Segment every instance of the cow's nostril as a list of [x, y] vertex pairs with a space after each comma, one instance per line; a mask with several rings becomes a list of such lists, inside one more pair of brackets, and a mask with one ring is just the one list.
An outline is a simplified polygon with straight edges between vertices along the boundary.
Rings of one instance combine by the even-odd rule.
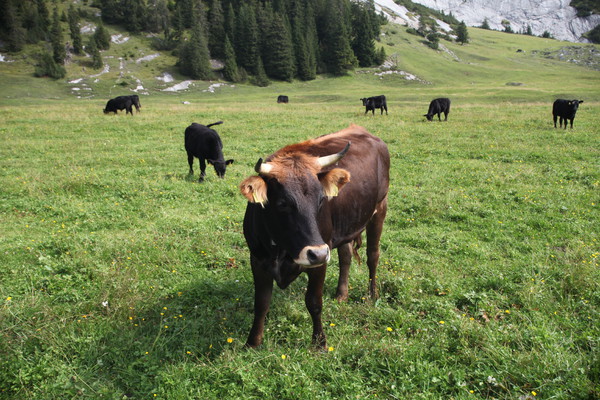
[[317, 261], [317, 254], [312, 250], [308, 250], [307, 254], [307, 258], [310, 263], [313, 264]]

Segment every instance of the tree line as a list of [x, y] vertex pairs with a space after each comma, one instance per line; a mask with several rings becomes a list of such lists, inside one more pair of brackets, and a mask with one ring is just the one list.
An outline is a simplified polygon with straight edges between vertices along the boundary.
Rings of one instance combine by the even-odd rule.
[[154, 34], [152, 46], [161, 51], [172, 51], [178, 58], [177, 65], [181, 73], [194, 79], [210, 79], [215, 76], [209, 61], [216, 58], [224, 63], [222, 74], [225, 79], [235, 82], [250, 80], [259, 85], [267, 85], [270, 79], [289, 81], [294, 79], [311, 80], [321, 73], [341, 75], [358, 66], [367, 67], [381, 64], [386, 56], [382, 46], [378, 50], [376, 44], [385, 18], [376, 12], [373, 0], [360, 1], [352, 0], [88, 0], [91, 6], [100, 9], [101, 20], [97, 21], [97, 34], [84, 45], [82, 41], [79, 24], [81, 18], [94, 20], [95, 16], [71, 4], [60, 13], [56, 1], [42, 0], [0, 0], [0, 39], [6, 43], [6, 50], [18, 52], [28, 43], [49, 42], [51, 46], [52, 59], [58, 68], [65, 62], [65, 41], [60, 22], [69, 23], [69, 47], [76, 54], [81, 54], [84, 50], [102, 65], [98, 50], [109, 48], [110, 41], [103, 24], [121, 26], [133, 33], [149, 32]]

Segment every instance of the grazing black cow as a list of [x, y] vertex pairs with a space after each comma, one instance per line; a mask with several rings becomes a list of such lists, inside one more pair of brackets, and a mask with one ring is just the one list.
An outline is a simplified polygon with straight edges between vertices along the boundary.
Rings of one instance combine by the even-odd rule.
[[116, 115], [118, 112], [116, 111], [126, 109], [126, 114], [129, 113], [133, 116], [132, 110], [135, 105], [137, 112], [141, 107], [138, 95], [132, 95], [130, 96], [119, 96], [115, 98], [108, 101], [104, 110], [105, 115], [113, 111]]
[[189, 166], [189, 174], [193, 176], [193, 165], [194, 157], [198, 158], [201, 171], [199, 182], [204, 180], [206, 167], [205, 160], [214, 167], [216, 174], [223, 179], [226, 171], [226, 166], [234, 162], [233, 158], [225, 161], [222, 151], [223, 146], [220, 138], [216, 131], [209, 127], [224, 123], [220, 121], [206, 126], [197, 123], [193, 123], [185, 129], [185, 148], [187, 153]]
[[432, 121], [435, 114], [437, 114], [439, 122], [441, 120], [441, 113], [444, 113], [445, 117], [444, 121], [447, 121], [447, 116], [450, 111], [450, 107], [451, 101], [447, 98], [438, 98], [431, 101], [429, 107], [427, 114], [424, 115], [428, 121]]
[[375, 96], [366, 98], [361, 98], [362, 104], [366, 107], [365, 114], [372, 110], [373, 116], [376, 108], [381, 109], [381, 116], [385, 108], [386, 115], [388, 114], [386, 98], [384, 94], [379, 96]]
[[288, 103], [289, 101], [289, 100], [288, 96], [283, 95], [279, 95], [277, 99], [277, 103]]
[[260, 158], [255, 167], [258, 175], [247, 178], [240, 185], [240, 191], [248, 200], [244, 221], [244, 233], [249, 249], [255, 289], [254, 320], [246, 345], [254, 348], [262, 343], [266, 315], [269, 309], [274, 280], [283, 290], [303, 272], [308, 274], [308, 285], [305, 297], [305, 303], [313, 322], [312, 342], [319, 347], [325, 347], [326, 340], [321, 321], [323, 286], [331, 249], [338, 249], [340, 271], [336, 297], [340, 302], [348, 298], [348, 274], [353, 251], [352, 244], [359, 239], [361, 231], [366, 230], [367, 242], [367, 263], [369, 270], [369, 292], [371, 297], [376, 297], [376, 271], [379, 258], [379, 243], [386, 214], [389, 179], [390, 156], [386, 144], [360, 126], [352, 125], [342, 131], [284, 147], [268, 157], [264, 162]]
[[557, 118], [561, 117], [560, 118], [559, 123], [559, 128], [562, 128], [564, 120], [564, 129], [566, 129], [568, 120], [570, 120], [570, 126], [573, 130], [573, 122], [580, 103], [583, 103], [583, 100], [573, 100], [557, 99], [553, 104], [553, 118], [554, 126], [556, 129]]

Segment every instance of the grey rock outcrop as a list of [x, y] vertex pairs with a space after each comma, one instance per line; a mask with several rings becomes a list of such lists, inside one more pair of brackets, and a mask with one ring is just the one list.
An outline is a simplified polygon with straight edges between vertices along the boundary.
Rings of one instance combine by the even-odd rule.
[[556, 39], [574, 42], [589, 42], [581, 36], [600, 24], [600, 15], [596, 14], [586, 17], [577, 17], [575, 8], [569, 6], [570, 0], [497, 0], [493, 1], [485, 0], [412, 0], [415, 2], [436, 10], [443, 11], [447, 14], [451, 13], [456, 18], [463, 21], [469, 26], [480, 26], [486, 18], [491, 29], [503, 30], [502, 20], [506, 20], [510, 22], [511, 29], [515, 32], [526, 32], [529, 25], [534, 35], [542, 35], [546, 30]]

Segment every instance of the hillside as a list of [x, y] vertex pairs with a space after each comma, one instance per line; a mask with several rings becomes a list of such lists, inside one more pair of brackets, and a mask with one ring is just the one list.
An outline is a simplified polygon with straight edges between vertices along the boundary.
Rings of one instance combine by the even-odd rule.
[[[392, 86], [428, 89], [444, 87], [449, 88], [467, 80], [473, 86], [490, 87], [511, 97], [528, 99], [532, 91], [547, 87], [549, 82], [559, 82], [566, 75], [582, 77], [573, 81], [581, 83], [567, 87], [556, 86], [546, 94], [548, 99], [560, 95], [600, 99], [596, 87], [585, 82], [598, 81], [598, 69], [600, 53], [598, 45], [580, 45], [542, 38], [469, 28], [470, 43], [463, 45], [441, 39], [439, 50], [433, 50], [424, 44], [424, 38], [406, 33], [406, 27], [390, 22], [382, 27], [379, 46], [384, 46], [388, 61], [380, 68], [360, 68], [350, 73], [349, 85], [367, 88]], [[79, 98], [84, 99], [102, 99], [128, 92], [145, 96], [168, 95], [182, 97], [212, 96], [216, 93], [242, 93], [248, 84], [234, 84], [224, 81], [204, 81], [192, 80], [180, 74], [175, 66], [176, 57], [167, 52], [155, 51], [151, 46], [152, 38], [144, 34], [132, 34], [117, 26], [106, 26], [112, 38], [111, 49], [102, 52], [103, 70], [90, 69], [84, 56], [75, 56], [66, 64], [67, 76], [63, 79], [34, 78], [35, 56], [40, 46], [30, 46], [18, 56], [3, 55], [0, 65], [0, 84], [3, 88], [1, 98], [3, 102], [18, 98], [41, 99]], [[293, 83], [275, 83], [264, 91], [286, 91], [308, 93], [322, 86], [328, 76], [321, 76], [313, 81]], [[89, 22], [84, 25], [91, 32], [93, 25]]]

